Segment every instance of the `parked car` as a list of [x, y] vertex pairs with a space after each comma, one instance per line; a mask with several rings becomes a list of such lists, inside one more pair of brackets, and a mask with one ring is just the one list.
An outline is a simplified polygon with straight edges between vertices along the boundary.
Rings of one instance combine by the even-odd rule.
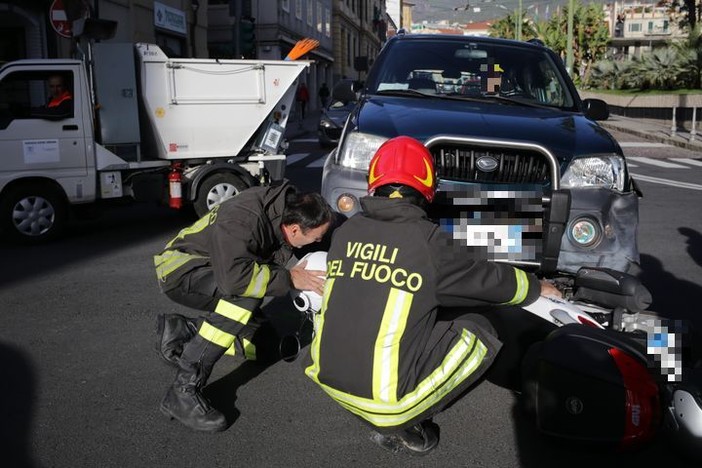
[[366, 175], [370, 159], [382, 142], [399, 135], [409, 135], [423, 142], [433, 154], [439, 182], [437, 195], [429, 215], [476, 255], [551, 272], [575, 272], [582, 266], [599, 266], [626, 272], [638, 272], [639, 255], [636, 238], [638, 219], [638, 191], [630, 177], [622, 150], [614, 138], [595, 122], [609, 117], [606, 102], [594, 99], [581, 100], [559, 56], [538, 41], [526, 42], [483, 37], [405, 34], [400, 33], [386, 42], [363, 84], [358, 82], [359, 102], [346, 122], [339, 145], [327, 157], [323, 171], [322, 194], [337, 211], [349, 217], [359, 211], [359, 197], [366, 195]]
[[332, 147], [337, 145], [344, 125], [348, 116], [357, 103], [357, 97], [353, 87], [353, 80], [344, 79], [335, 85], [332, 90], [330, 104], [322, 110], [318, 126], [318, 135], [320, 147]]

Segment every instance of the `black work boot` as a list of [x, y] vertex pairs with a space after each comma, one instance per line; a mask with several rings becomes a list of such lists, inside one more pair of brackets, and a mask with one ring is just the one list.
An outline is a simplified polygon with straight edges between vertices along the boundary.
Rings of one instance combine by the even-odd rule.
[[198, 331], [198, 325], [197, 320], [178, 314], [159, 314], [157, 318], [156, 341], [155, 346], [161, 358], [171, 365], [178, 366], [178, 359], [182, 353], [183, 347]]
[[173, 419], [174, 418], [194, 430], [209, 432], [216, 432], [225, 430], [228, 424], [224, 415], [219, 411], [213, 408], [201, 392], [216, 362], [226, 350], [204, 339], [199, 335], [197, 335], [186, 344], [181, 356], [178, 361], [179, 368], [174, 381], [161, 402], [160, 409], [163, 414]]
[[409, 428], [390, 434], [381, 434], [376, 432], [372, 434], [371, 439], [381, 447], [394, 453], [405, 451], [411, 455], [420, 456], [425, 455], [432, 451], [439, 443], [439, 426], [429, 420], [426, 420]]

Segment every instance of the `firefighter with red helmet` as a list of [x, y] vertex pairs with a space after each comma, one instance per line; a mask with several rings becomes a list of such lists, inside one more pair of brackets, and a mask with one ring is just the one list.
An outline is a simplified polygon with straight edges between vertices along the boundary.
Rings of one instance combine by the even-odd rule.
[[431, 153], [419, 141], [402, 135], [384, 143], [371, 160], [368, 177], [369, 196], [361, 199], [362, 212], [352, 217], [334, 232], [327, 258], [327, 275], [323, 304], [305, 373], [343, 407], [371, 425], [374, 430], [373, 440], [382, 447], [394, 451], [402, 450], [421, 455], [435, 448], [439, 441], [438, 426], [430, 420], [478, 380], [493, 362], [501, 346], [490, 323], [482, 315], [466, 314], [452, 320], [441, 320], [442, 308], [491, 304], [528, 305], [542, 294], [561, 296], [556, 288], [531, 274], [505, 264], [473, 260], [454, 243], [453, 239], [427, 218], [425, 209], [434, 197], [436, 182]]

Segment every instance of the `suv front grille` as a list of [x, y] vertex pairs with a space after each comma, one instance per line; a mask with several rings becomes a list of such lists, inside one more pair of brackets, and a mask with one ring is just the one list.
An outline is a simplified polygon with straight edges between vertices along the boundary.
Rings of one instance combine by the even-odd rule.
[[436, 170], [439, 178], [464, 182], [480, 182], [528, 184], [546, 185], [549, 181], [549, 166], [546, 159], [540, 152], [523, 149], [470, 147], [439, 145], [431, 148]]

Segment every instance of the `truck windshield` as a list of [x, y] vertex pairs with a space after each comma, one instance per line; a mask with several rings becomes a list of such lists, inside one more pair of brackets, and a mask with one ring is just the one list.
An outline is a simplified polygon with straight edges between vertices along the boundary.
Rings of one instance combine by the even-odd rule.
[[500, 45], [469, 41], [437, 40], [398, 41], [386, 50], [381, 61], [367, 83], [368, 91], [373, 94], [396, 90], [415, 90], [425, 94], [473, 97], [502, 96], [532, 104], [568, 109], [574, 107], [574, 101], [559, 70], [548, 53], [534, 48], [518, 47], [507, 44]]

